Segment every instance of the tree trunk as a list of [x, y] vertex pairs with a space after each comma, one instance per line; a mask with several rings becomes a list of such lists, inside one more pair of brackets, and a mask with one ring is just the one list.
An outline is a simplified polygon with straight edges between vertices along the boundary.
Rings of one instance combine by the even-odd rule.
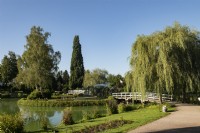
[[186, 84], [184, 84], [182, 91], [182, 103], [185, 103], [186, 101]]
[[186, 101], [186, 94], [185, 89], [183, 89], [182, 96], [182, 103], [185, 103]]
[[159, 99], [161, 105], [162, 103], [162, 93], [159, 93]]

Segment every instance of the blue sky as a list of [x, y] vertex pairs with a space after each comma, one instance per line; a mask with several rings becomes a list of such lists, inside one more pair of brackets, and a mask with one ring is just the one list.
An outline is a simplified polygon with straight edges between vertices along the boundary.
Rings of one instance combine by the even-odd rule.
[[60, 69], [69, 71], [72, 51], [73, 39], [75, 35], [79, 35], [84, 61], [85, 69], [89, 69], [92, 70], [96, 68], [106, 69], [113, 74], [120, 74], [124, 75], [130, 68], [128, 59], [131, 54], [131, 48], [137, 36], [143, 34], [147, 35], [157, 31], [161, 30], [177, 21], [183, 25], [187, 25], [198, 30], [200, 29], [200, 1], [196, 0], [0, 0], [0, 60], [2, 60], [3, 56], [8, 54], [8, 51], [14, 51], [17, 55], [22, 55], [26, 41], [26, 35], [29, 35], [31, 26], [41, 26], [46, 32], [50, 32], [51, 36], [48, 43], [52, 44], [55, 51], [60, 51], [63, 56], [59, 65]]

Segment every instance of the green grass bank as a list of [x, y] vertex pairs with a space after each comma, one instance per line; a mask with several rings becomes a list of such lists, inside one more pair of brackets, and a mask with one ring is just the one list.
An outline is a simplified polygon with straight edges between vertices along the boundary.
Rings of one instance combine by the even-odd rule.
[[[164, 114], [161, 110], [161, 106], [157, 105], [151, 105], [151, 106], [128, 112], [117, 114], [112, 115], [100, 118], [90, 120], [86, 122], [82, 123], [75, 124], [73, 125], [69, 125], [65, 126], [64, 124], [61, 124], [55, 129], [59, 131], [59, 133], [77, 133], [86, 128], [91, 128], [95, 126], [110, 122], [110, 121], [119, 120], [132, 121], [132, 122], [127, 124], [123, 124], [123, 126], [119, 126], [118, 128], [111, 128], [107, 130], [106, 130], [102, 132], [111, 133], [123, 133], [134, 129], [138, 127], [146, 124], [156, 120], [169, 114], [170, 114], [169, 112], [165, 113]], [[174, 108], [172, 108], [168, 110], [174, 110]]]

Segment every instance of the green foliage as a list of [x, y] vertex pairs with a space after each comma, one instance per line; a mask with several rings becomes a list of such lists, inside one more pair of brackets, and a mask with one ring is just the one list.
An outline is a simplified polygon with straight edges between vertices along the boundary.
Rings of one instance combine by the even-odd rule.
[[130, 71], [128, 71], [125, 75], [126, 91], [127, 92], [131, 92], [132, 88], [133, 82], [132, 72]]
[[132, 74], [132, 79], [133, 83], [132, 85], [133, 91], [137, 91], [142, 93], [144, 99], [145, 92], [149, 91], [158, 92], [160, 95], [160, 101], [162, 96], [161, 94], [165, 92], [172, 93], [176, 96], [179, 96], [184, 102], [186, 98], [187, 92], [200, 92], [199, 87], [200, 89], [200, 59], [199, 61], [200, 55], [200, 47], [199, 32], [191, 29], [186, 26], [182, 26], [176, 22], [173, 26], [167, 28], [163, 31], [157, 32], [147, 36], [139, 36], [133, 45], [132, 50], [131, 60]]
[[52, 93], [52, 94], [51, 98], [54, 99], [61, 99], [72, 100], [76, 98], [78, 96], [76, 95], [72, 95], [64, 94], [60, 94], [56, 92]]
[[116, 99], [112, 96], [110, 96], [109, 95], [108, 100], [114, 100]]
[[97, 84], [103, 84], [107, 83], [107, 81], [108, 71], [97, 68], [92, 71], [86, 70], [85, 73], [84, 80], [83, 84], [85, 88], [92, 87], [96, 85]]
[[21, 58], [20, 56], [17, 63], [18, 66], [19, 74], [17, 75], [16, 82], [21, 85], [21, 84], [25, 85], [29, 88], [34, 89], [38, 89], [41, 91], [45, 88], [49, 88], [52, 86], [53, 78], [53, 74], [58, 68], [57, 66], [60, 61], [61, 56], [59, 52], [54, 52], [54, 51], [51, 45], [46, 42], [48, 42], [47, 40], [50, 35], [50, 33], [46, 32], [44, 33], [42, 28], [33, 26], [30, 33], [26, 38], [27, 39], [27, 43], [25, 46], [25, 50]]
[[4, 114], [3, 116], [0, 116], [0, 131], [6, 133], [22, 133], [24, 130], [24, 123], [23, 119], [20, 114], [17, 114], [13, 116], [13, 115]]
[[74, 132], [77, 133], [91, 133], [95, 132], [94, 133], [98, 132], [102, 132], [109, 129], [120, 127], [124, 125], [125, 124], [131, 124], [132, 122], [133, 121], [125, 120], [111, 120], [113, 121], [106, 122], [98, 125], [92, 126], [86, 126], [86, 128], [79, 131]]
[[126, 112], [138, 109], [140, 108], [136, 108], [139, 106], [135, 105], [126, 105], [124, 111], [125, 109], [125, 113]]
[[143, 108], [141, 104], [139, 105], [135, 104], [131, 105], [130, 104], [126, 105], [124, 103], [120, 103], [119, 105], [118, 103], [118, 113], [121, 113], [131, 111], [138, 109]]
[[96, 86], [91, 89], [92, 95], [96, 96], [100, 98], [106, 98], [110, 93], [110, 89], [108, 87], [99, 85], [98, 87], [98, 85]]
[[72, 112], [70, 108], [66, 108], [63, 112], [63, 120], [62, 118], [63, 124], [67, 125], [71, 125], [75, 123], [74, 122], [72, 116]]
[[[94, 119], [91, 121], [86, 122], [82, 123], [78, 123], [73, 125], [67, 126], [62, 125], [58, 127], [59, 131], [60, 132], [68, 132], [66, 133], [72, 132], [80, 132], [81, 129], [82, 131], [87, 128], [92, 127], [98, 125], [100, 125], [104, 123], [108, 123], [109, 121], [120, 120], [125, 120], [132, 121], [132, 123], [128, 124], [124, 124], [123, 126], [119, 126], [115, 128], [109, 128], [109, 130], [103, 131], [101, 132], [118, 133], [116, 132], [124, 133], [122, 132], [127, 132], [136, 128], [142, 125], [149, 123], [169, 114], [168, 112], [166, 113], [159, 111], [159, 106], [157, 105], [152, 106], [154, 107], [140, 108], [139, 107], [139, 105], [135, 104], [134, 103], [134, 108], [138, 108], [140, 109], [137, 111], [132, 111], [126, 112], [122, 114], [117, 114], [104, 117], [103, 117], [99, 119]], [[101, 127], [100, 128], [106, 127], [106, 125]], [[140, 117], [142, 116], [149, 116], [147, 117]], [[133, 106], [132, 104], [131, 106]], [[67, 131], [66, 130], [67, 128]], [[73, 131], [72, 130], [73, 128]]]
[[83, 84], [84, 88], [87, 88], [92, 87], [96, 84], [91, 72], [88, 70], [85, 71], [85, 72]]
[[91, 118], [94, 119], [101, 117], [102, 117], [102, 116], [98, 110], [97, 108], [96, 108], [92, 110], [91, 113]]
[[43, 130], [47, 130], [48, 128], [48, 118], [44, 117], [41, 119], [41, 125]]
[[107, 80], [108, 78], [108, 82], [110, 86], [111, 87], [115, 89], [115, 92], [120, 92], [123, 87], [125, 86], [125, 80], [124, 79], [121, 75], [117, 74], [119, 75], [115, 75], [109, 74]]
[[91, 112], [85, 111], [83, 109], [82, 114], [82, 121], [86, 121], [92, 119], [90, 113]]
[[67, 70], [63, 71], [65, 72], [61, 71], [58, 71], [55, 77], [55, 82], [53, 88], [55, 91], [61, 91], [66, 93], [68, 91], [69, 87], [69, 75]]
[[34, 100], [32, 99], [36, 99], [40, 98], [38, 99], [42, 98], [40, 99], [45, 98], [51, 98], [51, 92], [48, 90], [38, 91], [37, 89], [35, 90], [32, 92], [31, 91], [31, 95], [30, 93], [27, 98], [30, 99]]
[[9, 92], [10, 91], [2, 91], [0, 97], [3, 98], [10, 98], [11, 96]]
[[82, 88], [83, 84], [84, 76], [84, 67], [82, 54], [81, 49], [81, 45], [79, 41], [79, 36], [75, 36], [74, 38], [73, 45], [73, 49], [71, 61], [70, 72], [70, 78], [69, 83], [70, 89], [73, 89]]
[[163, 103], [163, 105], [164, 105], [168, 108], [173, 108], [177, 106], [173, 103]]
[[117, 114], [118, 113], [117, 108], [117, 101], [115, 100], [108, 100], [106, 103], [107, 116], [108, 115]]
[[124, 103], [120, 103], [119, 105], [118, 103], [118, 113], [122, 113], [126, 111], [125, 110], [126, 107]]
[[63, 75], [62, 71], [59, 71], [56, 75], [56, 89], [54, 90], [61, 91], [63, 87], [63, 80], [62, 75]]
[[7, 55], [5, 56], [4, 57], [2, 60], [0, 72], [0, 78], [3, 84], [7, 84], [13, 82], [13, 79], [17, 76], [18, 72], [17, 65], [17, 58], [15, 53], [10, 51], [8, 54], [8, 57]]
[[33, 90], [35, 91], [31, 92], [31, 94], [29, 94], [27, 98], [30, 99], [37, 99], [42, 97], [41, 93], [37, 90]]
[[103, 116], [99, 113], [98, 109], [94, 109], [90, 111], [82, 111], [82, 121], [84, 121], [84, 122], [88, 120], [94, 119], [102, 117]]
[[18, 92], [17, 95], [18, 98], [22, 98], [23, 97], [23, 93]]
[[69, 88], [69, 75], [67, 70], [66, 69], [63, 73], [63, 78], [62, 76], [63, 80], [63, 90], [61, 91], [66, 92]]

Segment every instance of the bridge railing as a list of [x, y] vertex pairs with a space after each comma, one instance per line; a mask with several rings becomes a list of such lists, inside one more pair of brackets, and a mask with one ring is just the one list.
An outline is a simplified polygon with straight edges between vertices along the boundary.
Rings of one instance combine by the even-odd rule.
[[[128, 100], [132, 99], [137, 100], [142, 100], [142, 96], [141, 93], [137, 92], [122, 92], [120, 93], [112, 93], [112, 96], [116, 98], [117, 99], [121, 99]], [[147, 92], [145, 96], [144, 97], [143, 101], [158, 101], [159, 99], [159, 97], [157, 93]], [[166, 94], [162, 94], [162, 100], [165, 101], [172, 101], [173, 97], [172, 99], [172, 95]]]

